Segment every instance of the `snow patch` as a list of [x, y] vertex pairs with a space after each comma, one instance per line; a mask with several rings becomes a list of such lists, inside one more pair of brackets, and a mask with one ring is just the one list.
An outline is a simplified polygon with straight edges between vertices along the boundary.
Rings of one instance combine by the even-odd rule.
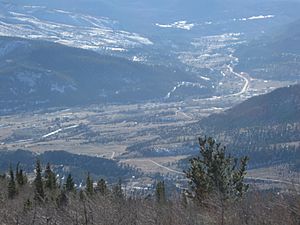
[[264, 16], [262, 15], [258, 15], [260, 16], [253, 16], [248, 18], [248, 20], [264, 19], [274, 18], [276, 16], [272, 15], [268, 15]]
[[269, 19], [273, 18], [276, 16], [274, 15], [260, 15], [258, 16], [252, 16], [247, 18], [245, 17], [246, 18], [232, 19], [235, 21], [241, 21], [254, 20]]
[[144, 62], [145, 60], [145, 58], [144, 57], [134, 56], [133, 55], [132, 61], [137, 62]]
[[156, 23], [155, 25], [162, 28], [170, 28], [181, 29], [186, 30], [190, 30], [196, 25], [193, 23], [189, 23], [186, 21], [178, 21], [176, 22], [175, 22], [171, 24], [162, 24]]
[[56, 9], [50, 9], [38, 6], [20, 6], [22, 7], [12, 6], [7, 8], [7, 9], [0, 21], [0, 36], [6, 36], [45, 40], [52, 41], [74, 47], [89, 49], [96, 51], [110, 50], [113, 51], [124, 51], [125, 49], [139, 47], [145, 45], [153, 45], [152, 41], [142, 35], [118, 29], [116, 21], [101, 17], [94, 17], [89, 15]]
[[62, 10], [60, 9], [54, 9], [55, 12], [66, 14], [71, 14], [71, 12]]
[[105, 49], [112, 51], [123, 52], [128, 51], [126, 49], [117, 47], [108, 47]]
[[211, 79], [207, 77], [202, 76], [198, 76], [202, 79], [208, 81], [212, 80]]
[[45, 6], [41, 6], [29, 5], [25, 5], [24, 8], [37, 9], [45, 9], [46, 7]]
[[195, 83], [183, 81], [184, 82], [180, 82], [174, 87], [173, 88], [165, 97], [165, 99], [169, 99], [171, 97], [172, 93], [173, 93], [178, 89], [182, 87], [193, 87], [204, 88], [204, 86], [199, 83]]

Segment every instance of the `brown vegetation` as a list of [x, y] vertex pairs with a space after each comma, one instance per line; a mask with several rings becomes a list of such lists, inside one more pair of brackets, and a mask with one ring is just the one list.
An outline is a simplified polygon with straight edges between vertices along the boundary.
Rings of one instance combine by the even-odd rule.
[[[192, 200], [187, 198], [183, 195], [180, 196], [175, 194], [166, 201], [158, 203], [157, 198], [150, 196], [151, 197], [117, 195], [113, 190], [109, 191], [105, 194], [95, 191], [91, 196], [82, 190], [68, 192], [61, 189], [51, 190], [45, 189], [45, 197], [42, 201], [34, 198], [35, 192], [32, 184], [27, 184], [23, 186], [18, 186], [17, 190], [17, 194], [13, 199], [9, 199], [7, 190], [9, 179], [1, 178], [0, 187], [0, 224], [30, 224], [34, 225], [41, 224], [67, 224], [86, 225], [90, 224], [117, 225], [128, 224], [145, 225], [154, 225], [158, 224], [165, 225], [188, 225], [195, 224], [216, 225], [221, 224], [223, 203], [221, 203], [216, 195], [207, 198], [204, 205], [199, 206]], [[249, 224], [254, 225], [270, 224], [275, 225], [299, 224], [300, 220], [300, 195], [295, 190], [284, 194], [271, 192], [264, 193], [252, 190], [239, 201], [227, 201], [225, 207], [225, 217], [224, 224], [233, 225]]]

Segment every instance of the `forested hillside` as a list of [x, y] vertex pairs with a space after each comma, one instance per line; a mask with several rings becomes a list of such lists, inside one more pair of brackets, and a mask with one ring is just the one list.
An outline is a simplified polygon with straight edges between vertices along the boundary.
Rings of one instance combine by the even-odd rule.
[[[1, 196], [0, 203], [0, 223], [5, 224], [42, 224], [48, 225], [67, 224], [90, 225], [94, 224], [105, 225], [109, 224], [114, 225], [126, 225], [130, 224], [143, 225], [218, 225], [222, 224], [221, 219], [221, 204], [212, 196], [209, 201], [214, 203], [206, 206], [200, 206], [181, 196], [175, 195], [162, 204], [157, 201], [156, 196], [148, 197], [129, 197], [125, 198], [117, 194], [118, 192], [111, 191], [104, 195], [98, 190], [91, 196], [84, 191], [79, 193], [69, 192], [62, 192], [52, 191], [54, 198], [43, 202], [34, 200], [34, 188], [28, 184], [18, 189], [19, 194], [13, 199], [8, 199], [7, 192], [8, 181], [0, 177], [0, 192]], [[280, 225], [284, 224], [297, 225], [299, 220], [299, 196], [292, 194], [288, 195], [280, 194], [252, 192], [242, 201], [227, 204], [226, 207], [224, 224], [238, 225], [245, 224], [258, 225], [265, 224]], [[49, 194], [49, 189], [44, 193]]]
[[291, 169], [299, 169], [300, 147], [300, 85], [292, 86], [278, 89], [268, 94], [251, 98], [240, 104], [220, 114], [214, 114], [200, 121], [195, 127], [200, 127], [209, 135], [215, 134], [220, 140], [224, 140], [230, 147], [234, 151], [240, 154], [248, 154], [252, 160], [252, 165], [269, 165], [289, 162]]
[[236, 55], [241, 59], [237, 65], [237, 69], [249, 73], [253, 78], [269, 80], [278, 80], [280, 81], [285, 80], [298, 81], [300, 76], [299, 72], [300, 68], [300, 44], [299, 46], [300, 34], [299, 29], [300, 23], [300, 19], [294, 22], [276, 29], [273, 33], [270, 33], [239, 47], [236, 52]]
[[102, 158], [83, 155], [73, 154], [63, 151], [48, 151], [41, 154], [36, 154], [30, 151], [19, 150], [17, 151], [0, 151], [0, 171], [5, 171], [11, 166], [15, 168], [18, 163], [26, 173], [32, 173], [35, 167], [35, 162], [37, 158], [40, 159], [43, 164], [49, 163], [52, 165], [55, 172], [60, 175], [59, 179], [67, 177], [68, 173], [72, 173], [74, 180], [77, 184], [81, 183], [85, 178], [88, 171], [92, 174], [91, 175], [98, 179], [103, 178], [111, 182], [115, 182], [121, 178], [125, 180], [129, 179], [133, 176], [139, 178], [142, 174], [137, 170], [127, 165], [120, 164], [116, 161]]
[[212, 115], [207, 118], [203, 119], [200, 124], [210, 129], [223, 130], [229, 130], [235, 128], [267, 126], [290, 123], [300, 122], [300, 85], [294, 85], [292, 86], [278, 89], [268, 94], [263, 95], [254, 97], [220, 114], [216, 114]]
[[247, 157], [242, 157], [238, 166], [236, 164], [239, 159], [227, 154], [226, 149], [218, 144], [212, 138], [199, 140], [201, 153], [190, 161], [190, 168], [185, 173], [191, 187], [172, 194], [166, 187], [164, 181], [157, 181], [154, 189], [150, 195], [137, 194], [130, 191], [130, 186], [120, 182], [114, 183], [108, 183], [103, 179], [94, 180], [90, 173], [87, 174], [84, 186], [76, 187], [71, 173], [61, 183], [49, 162], [45, 167], [38, 159], [35, 164], [35, 174], [30, 180], [19, 164], [15, 171], [11, 164], [7, 173], [0, 176], [0, 224], [45, 224], [49, 225], [60, 224], [69, 224], [86, 225], [99, 224], [126, 225], [130, 224], [143, 225], [222, 225], [229, 224], [233, 225], [248, 224], [256, 225], [267, 224], [278, 225], [287, 224], [294, 225], [298, 224], [300, 217], [299, 211], [300, 207], [298, 189], [292, 186], [287, 186], [289, 192], [279, 193], [261, 191], [245, 183]]
[[[94, 52], [77, 48], [73, 48], [58, 44], [42, 41], [36, 41], [16, 38], [0, 37], [0, 57], [1, 61], [0, 80], [0, 105], [3, 111], [7, 110], [28, 109], [63, 106], [115, 103], [134, 103], [153, 100], [163, 100], [166, 95], [176, 86], [182, 81], [189, 82], [193, 82], [197, 80], [195, 77], [179, 70], [170, 69], [162, 66], [152, 66], [130, 61], [126, 59], [111, 56], [101, 55]], [[189, 94], [188, 92], [176, 97], [180, 98], [185, 97]], [[199, 94], [206, 93], [207, 89], [202, 88]]]

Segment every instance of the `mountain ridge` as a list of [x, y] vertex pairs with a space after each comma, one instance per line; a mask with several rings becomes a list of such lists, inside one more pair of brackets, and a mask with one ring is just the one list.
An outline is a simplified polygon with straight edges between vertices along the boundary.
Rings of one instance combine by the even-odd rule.
[[[82, 49], [69, 47], [59, 44], [48, 42], [6, 37], [0, 38], [0, 58], [2, 62], [0, 73], [0, 79], [1, 83], [0, 96], [2, 108], [6, 106], [23, 108], [27, 105], [61, 106], [84, 105], [101, 103], [134, 103], [148, 101], [163, 100], [166, 95], [176, 86], [183, 81], [193, 83], [199, 83], [198, 79], [191, 74], [172, 68], [161, 66], [148, 65], [113, 56], [101, 55], [95, 52]], [[199, 93], [206, 93], [205, 81], [201, 81], [203, 84], [203, 90], [199, 89]], [[190, 94], [187, 90], [186, 95]]]
[[265, 126], [272, 125], [280, 123], [291, 123], [300, 121], [300, 84], [290, 86], [277, 89], [267, 94], [262, 95], [253, 97], [247, 100], [220, 114], [214, 114], [200, 121], [200, 124], [208, 128], [215, 128], [223, 130], [235, 128], [259, 126]]

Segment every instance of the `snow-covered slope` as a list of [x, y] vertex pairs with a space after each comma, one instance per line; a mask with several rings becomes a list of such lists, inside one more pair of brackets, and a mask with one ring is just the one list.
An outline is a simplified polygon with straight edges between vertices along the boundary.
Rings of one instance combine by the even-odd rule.
[[87, 49], [91, 49], [99, 51], [107, 50], [114, 51], [126, 51], [127, 49], [150, 45], [154, 44], [148, 38], [141, 35], [123, 30], [120, 28], [121, 26], [118, 22], [105, 17], [96, 17], [86, 14], [72, 12], [59, 9], [47, 8], [46, 6], [30, 5], [22, 5], [0, 2], [0, 36], [8, 36], [44, 40], [52, 41], [74, 47], [78, 47]]

